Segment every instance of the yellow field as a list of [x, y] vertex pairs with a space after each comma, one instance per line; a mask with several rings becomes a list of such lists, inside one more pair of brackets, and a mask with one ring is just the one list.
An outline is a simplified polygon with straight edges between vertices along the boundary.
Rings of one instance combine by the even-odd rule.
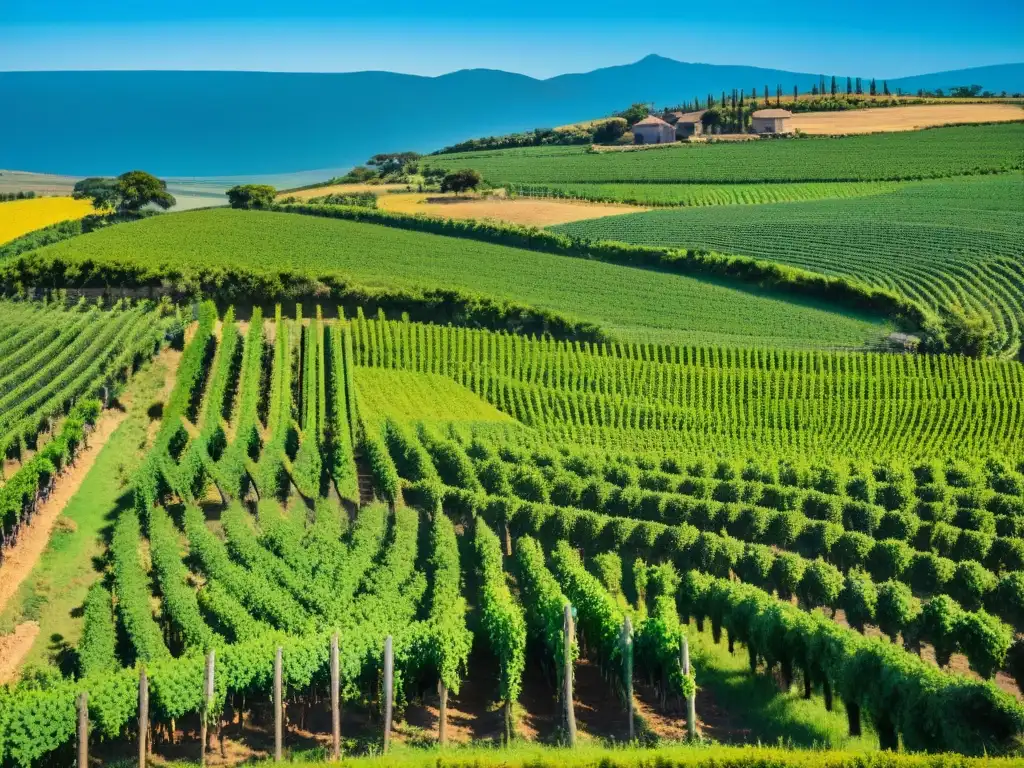
[[1015, 104], [1000, 103], [958, 104], [946, 104], [871, 108], [838, 112], [811, 112], [795, 114], [791, 120], [792, 127], [808, 134], [858, 134], [879, 132], [902, 131], [952, 124], [992, 122], [1004, 122], [1024, 120], [1024, 109]]
[[414, 215], [418, 214], [458, 219], [496, 220], [519, 225], [543, 227], [594, 218], [642, 211], [646, 209], [637, 206], [581, 202], [546, 198], [523, 198], [507, 199], [502, 196], [472, 197], [459, 197], [434, 193], [397, 193], [378, 197], [378, 207], [383, 210]]
[[82, 218], [95, 211], [90, 200], [78, 200], [68, 197], [43, 197], [27, 200], [20, 200], [9, 202], [0, 202], [0, 245], [30, 232], [63, 221]]

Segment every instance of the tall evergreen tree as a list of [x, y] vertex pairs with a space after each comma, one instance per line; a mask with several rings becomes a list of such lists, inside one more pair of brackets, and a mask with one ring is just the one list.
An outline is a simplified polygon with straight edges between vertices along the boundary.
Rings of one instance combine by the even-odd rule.
[[852, 81], [850, 77], [847, 78], [847, 82], [846, 91], [847, 95], [852, 95], [853, 91]]
[[874, 96], [877, 95], [877, 91], [876, 82], [874, 78], [872, 78], [870, 84], [869, 89], [870, 95]]
[[857, 95], [862, 95], [863, 91], [862, 82], [860, 77], [856, 78], [856, 84], [855, 89]]
[[765, 84], [764, 89], [764, 107], [768, 107], [770, 102], [769, 99], [769, 89], [767, 84]]
[[781, 101], [782, 89], [781, 84], [777, 84], [776, 93], [776, 106], [781, 106]]
[[890, 96], [891, 94], [888, 87], [887, 83], [884, 79], [883, 84], [883, 94], [886, 96]]
[[794, 102], [798, 102], [798, 86], [794, 84], [793, 91], [793, 98]]
[[837, 88], [836, 77], [833, 75], [831, 79], [831, 90], [830, 92], [833, 97], [837, 94]]

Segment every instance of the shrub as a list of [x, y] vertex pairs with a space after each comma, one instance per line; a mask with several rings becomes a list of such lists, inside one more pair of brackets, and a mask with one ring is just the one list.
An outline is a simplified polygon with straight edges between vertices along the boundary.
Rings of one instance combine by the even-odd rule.
[[832, 549], [832, 560], [844, 571], [864, 566], [868, 556], [875, 544], [874, 540], [870, 536], [860, 532], [847, 530], [838, 539]]
[[268, 208], [275, 202], [276, 190], [273, 186], [258, 184], [247, 184], [245, 185], [237, 185], [227, 190], [226, 194], [229, 199], [230, 207], [238, 209], [261, 209]]
[[1024, 572], [1019, 571], [1005, 574], [1001, 577], [996, 587], [991, 601], [995, 612], [1019, 629], [1024, 628]]
[[955, 563], [947, 558], [943, 558], [931, 552], [915, 552], [908, 567], [909, 581], [914, 591], [920, 594], [937, 594], [943, 592], [953, 575]]
[[948, 666], [951, 656], [957, 649], [957, 631], [962, 611], [961, 607], [951, 598], [945, 595], [939, 595], [926, 602], [918, 618], [919, 630], [917, 634], [920, 640], [930, 643], [934, 649], [937, 663], [942, 667]]
[[844, 579], [842, 573], [834, 566], [825, 562], [819, 558], [811, 563], [805, 570], [797, 591], [798, 596], [805, 606], [809, 608], [821, 606], [835, 608], [844, 585]]
[[972, 560], [958, 562], [948, 587], [949, 594], [968, 610], [975, 610], [982, 605], [987, 594], [995, 588], [997, 581], [996, 577], [979, 563]]
[[884, 539], [876, 542], [867, 557], [866, 566], [876, 581], [880, 582], [892, 579], [899, 579], [910, 564], [913, 552], [905, 542], [893, 539]]
[[789, 599], [797, 592], [807, 564], [803, 558], [793, 553], [783, 552], [776, 556], [772, 569], [772, 582], [780, 597], [784, 599]]
[[849, 501], [844, 505], [843, 516], [843, 524], [846, 529], [869, 535], [873, 535], [881, 520], [882, 510], [865, 501]]
[[879, 627], [893, 642], [897, 642], [897, 637], [916, 617], [920, 612], [920, 604], [913, 596], [909, 587], [897, 581], [890, 580], [878, 585], [878, 599], [876, 609], [876, 621]]
[[902, 541], [910, 541], [916, 533], [920, 522], [916, 516], [900, 511], [887, 511], [881, 517], [875, 536], [881, 539], [896, 539]]
[[998, 573], [1024, 570], [1024, 539], [1015, 537], [1000, 537], [995, 539], [987, 557], [986, 564], [992, 571]]
[[550, 495], [551, 503], [561, 506], [574, 507], [582, 506], [580, 500], [582, 495], [584, 483], [580, 477], [572, 472], [560, 471], [555, 474], [551, 481], [550, 488]]
[[1010, 628], [997, 618], [983, 611], [965, 613], [960, 616], [956, 629], [956, 633], [959, 647], [967, 657], [971, 669], [985, 679], [991, 679], [1004, 663], [1009, 649], [1013, 641], [1013, 634]]
[[510, 475], [510, 482], [515, 494], [526, 501], [545, 503], [549, 502], [549, 496], [546, 482], [539, 470], [530, 465], [521, 465], [514, 468]]
[[844, 611], [846, 619], [850, 626], [860, 632], [864, 633], [865, 625], [874, 621], [878, 598], [877, 590], [873, 581], [866, 573], [858, 570], [852, 570], [846, 576], [846, 582], [839, 599], [840, 606]]
[[513, 493], [505, 463], [495, 457], [486, 461], [478, 468], [478, 478], [485, 491], [489, 494], [500, 496], [508, 496]]
[[736, 565], [736, 572], [742, 581], [759, 587], [768, 590], [772, 588], [773, 567], [776, 557], [769, 546], [758, 544], [748, 544]]
[[953, 554], [953, 559], [960, 561], [967, 560], [975, 560], [981, 562], [985, 560], [993, 544], [994, 536], [979, 531], [967, 530], [962, 530], [956, 544]]

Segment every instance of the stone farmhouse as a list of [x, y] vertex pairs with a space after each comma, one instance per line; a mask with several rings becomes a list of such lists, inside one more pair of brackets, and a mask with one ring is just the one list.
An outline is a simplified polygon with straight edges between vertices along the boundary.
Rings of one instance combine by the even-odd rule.
[[754, 133], [763, 134], [783, 134], [792, 132], [791, 121], [793, 114], [787, 110], [774, 108], [755, 111], [752, 115], [752, 129]]
[[660, 144], [671, 143], [676, 140], [675, 128], [667, 122], [653, 115], [649, 116], [633, 125], [632, 130], [635, 144]]
[[704, 131], [702, 120], [705, 110], [691, 112], [685, 113], [678, 111], [667, 113], [664, 119], [674, 126], [677, 140], [686, 140], [690, 138], [703, 135]]

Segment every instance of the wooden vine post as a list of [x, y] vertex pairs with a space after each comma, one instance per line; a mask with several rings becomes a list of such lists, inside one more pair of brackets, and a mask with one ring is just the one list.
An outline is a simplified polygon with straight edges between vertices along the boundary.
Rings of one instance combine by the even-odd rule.
[[138, 726], [139, 732], [138, 755], [139, 768], [145, 768], [147, 759], [147, 736], [149, 728], [149, 702], [148, 679], [145, 667], [140, 668], [138, 709], [139, 713]]
[[215, 653], [212, 649], [207, 655], [205, 667], [203, 704], [201, 712], [200, 727], [200, 740], [201, 744], [200, 765], [205, 767], [208, 737], [208, 729], [212, 714], [214, 694], [214, 679]]
[[576, 724], [574, 711], [573, 690], [572, 642], [575, 636], [575, 631], [571, 605], [566, 603], [564, 607], [563, 626], [564, 633], [563, 642], [564, 670], [563, 669], [565, 714], [568, 744], [571, 748], [576, 746]]
[[633, 685], [633, 631], [630, 618], [627, 614], [624, 618], [621, 638], [623, 661], [623, 671], [628, 717], [628, 729], [630, 743], [635, 739], [634, 716]]
[[88, 743], [89, 731], [88, 708], [88, 692], [82, 691], [79, 696], [77, 701], [78, 711], [78, 720], [77, 735], [78, 739], [77, 760], [77, 767], [82, 768], [88, 767]]
[[439, 702], [439, 729], [438, 738], [441, 745], [447, 744], [447, 717], [448, 695], [448, 688], [444, 682], [444, 680], [439, 678], [438, 684]]
[[273, 691], [275, 724], [275, 741], [274, 756], [275, 762], [281, 762], [283, 758], [283, 679], [282, 648], [278, 646], [275, 654]]
[[393, 693], [393, 643], [392, 636], [388, 635], [385, 640], [384, 653], [384, 683], [385, 705], [385, 716], [383, 740], [383, 753], [387, 754], [389, 746], [392, 721]]
[[336, 761], [340, 760], [340, 738], [341, 734], [340, 721], [340, 676], [339, 653], [339, 638], [338, 633], [334, 633], [331, 638], [330, 657], [331, 692], [332, 726], [332, 759]]
[[[695, 690], [691, 689], [687, 695], [687, 735], [689, 740], [695, 740], [697, 736], [695, 705]], [[681, 638], [680, 659], [682, 671], [684, 677], [690, 677], [692, 673], [690, 662], [688, 643], [688, 639], [686, 633], [681, 633]]]

